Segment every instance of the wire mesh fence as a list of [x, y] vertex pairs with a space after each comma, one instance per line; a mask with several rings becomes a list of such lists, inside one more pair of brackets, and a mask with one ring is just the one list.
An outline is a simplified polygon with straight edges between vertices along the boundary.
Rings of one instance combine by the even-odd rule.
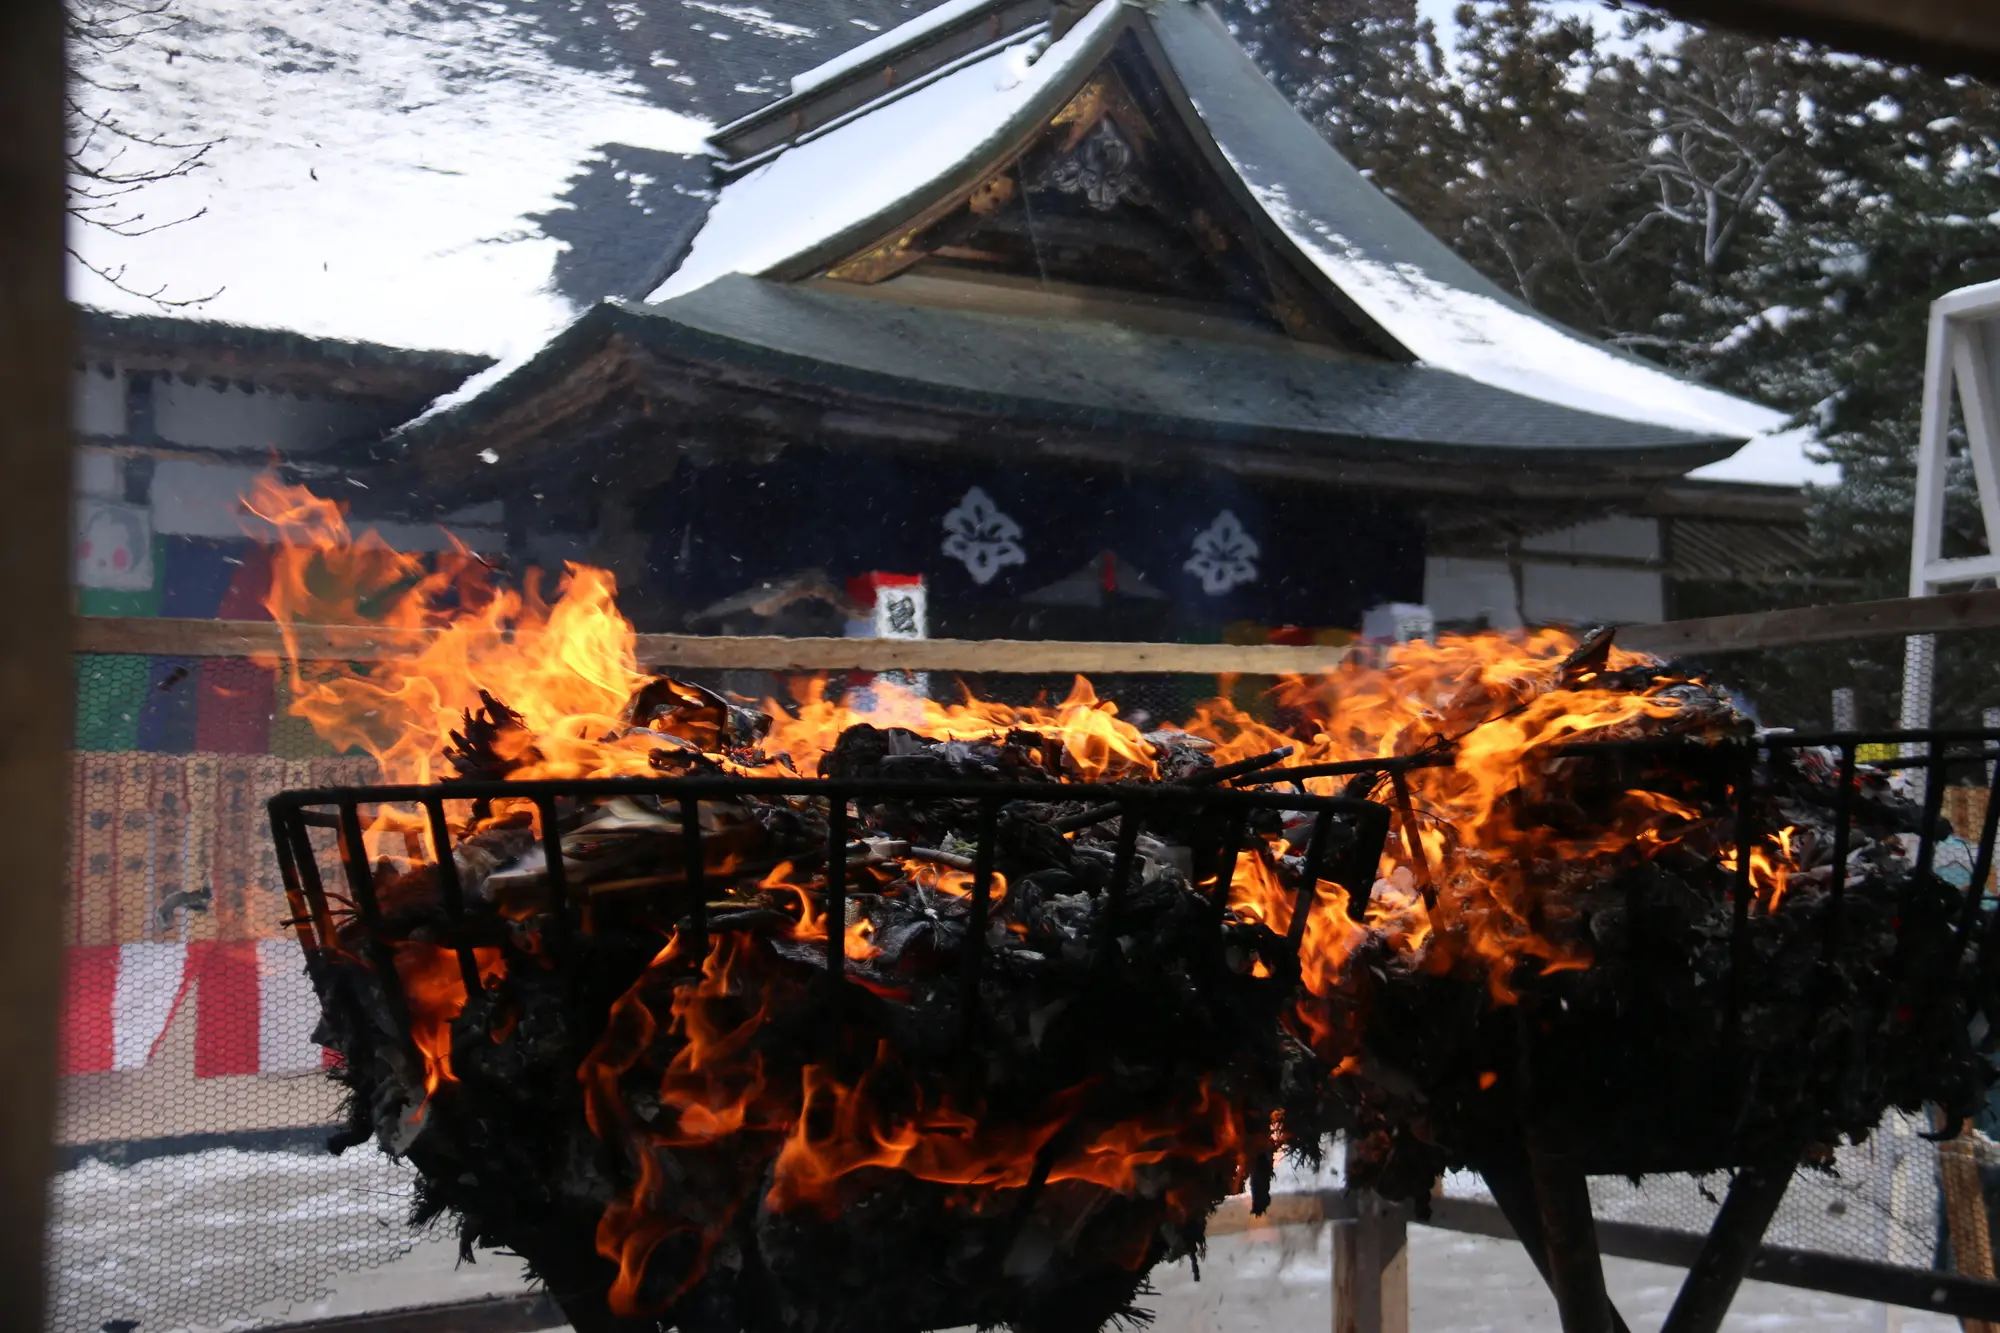
[[[345, 1275], [396, 1263], [418, 1242], [408, 1226], [412, 1173], [368, 1146], [331, 1157], [323, 1142], [340, 1109], [322, 1050], [311, 1039], [319, 1010], [291, 932], [263, 804], [280, 789], [364, 784], [377, 775], [367, 757], [337, 754], [290, 712], [284, 673], [247, 659], [80, 654], [71, 808], [67, 986], [62, 1017], [62, 1167], [52, 1189], [52, 1329], [87, 1333], [134, 1324], [141, 1333], [271, 1324]], [[1825, 1169], [1800, 1171], [1770, 1233], [1768, 1244], [1926, 1269], [1943, 1261], [1948, 1247], [1939, 1148], [1919, 1136], [1928, 1125], [1899, 1119], [1866, 1144], [1841, 1150]], [[1142, 729], [1182, 719], [1224, 684], [1239, 707], [1275, 721], [1268, 680], [1137, 674], [1092, 682]], [[1700, 1234], [1712, 1223], [1726, 1181], [1651, 1178], [1592, 1183], [1598, 1216]], [[1074, 677], [1057, 674], [936, 675], [913, 683], [941, 701], [971, 695], [1016, 705], [1063, 698]], [[790, 699], [799, 681], [765, 672], [690, 672], [703, 683], [756, 699]], [[1986, 792], [1957, 786], [1945, 793], [1944, 812], [1960, 830], [1979, 827]], [[875, 678], [838, 673], [829, 685], [865, 698]], [[1981, 1160], [1982, 1185], [2000, 1197], [2000, 1167]], [[1477, 1182], [1451, 1181], [1449, 1191], [1478, 1193]]]
[[367, 759], [336, 755], [285, 712], [280, 673], [246, 660], [79, 654], [66, 937], [68, 964], [61, 1030], [60, 1169], [52, 1187], [52, 1327], [60, 1333], [94, 1333], [128, 1320], [147, 1332], [221, 1323], [322, 1289], [334, 1274], [391, 1262], [409, 1249], [410, 1172], [376, 1153], [326, 1154], [324, 1128], [338, 1118], [338, 1099], [312, 1035], [319, 1009], [285, 919], [263, 802], [289, 785], [363, 781], [373, 770]]

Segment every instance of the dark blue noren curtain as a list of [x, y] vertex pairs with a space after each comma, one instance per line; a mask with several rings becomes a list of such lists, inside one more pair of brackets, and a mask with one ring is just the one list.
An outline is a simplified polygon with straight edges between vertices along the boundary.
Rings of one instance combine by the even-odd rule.
[[793, 449], [767, 464], [729, 462], [685, 469], [659, 493], [648, 523], [654, 534], [649, 563], [667, 595], [682, 606], [701, 607], [766, 580], [816, 566], [839, 579], [871, 570], [923, 574], [938, 605], [1014, 599], [1070, 575], [1104, 551], [1116, 553], [1120, 570], [1137, 573], [1195, 618], [1320, 626], [1357, 625], [1363, 609], [1388, 600], [1418, 601], [1422, 590], [1423, 539], [1417, 522], [1399, 506], [1362, 494], [1317, 487], [1256, 484], [1225, 473], [1136, 477], [1058, 467], [1009, 468], [984, 460], [926, 459], [876, 453]]

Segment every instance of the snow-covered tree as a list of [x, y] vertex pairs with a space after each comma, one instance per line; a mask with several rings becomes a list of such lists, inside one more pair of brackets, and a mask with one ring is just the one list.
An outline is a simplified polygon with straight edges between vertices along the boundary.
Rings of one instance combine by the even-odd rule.
[[[1906, 576], [1914, 458], [1928, 303], [1951, 288], [2000, 276], [2000, 92], [1985, 84], [1792, 42], [1768, 42], [1631, 15], [1617, 41], [1537, 0], [1482, 0], [1461, 6], [1448, 58], [1408, 5], [1391, 0], [1320, 0], [1280, 23], [1269, 0], [1245, 0], [1238, 22], [1266, 67], [1338, 146], [1472, 263], [1546, 313], [1676, 369], [1812, 420], [1845, 479], [1813, 496], [1820, 585], [1794, 590], [1797, 601], [1900, 594]], [[1795, 721], [1817, 716], [1832, 685], [1858, 683], [1881, 696], [1895, 687], [1901, 647], [1892, 641], [1838, 654], [1771, 655], [1756, 665], [1735, 659]], [[2000, 700], [1992, 671], [2000, 646], [1965, 635], [1946, 641], [1940, 708], [1959, 717]], [[1958, 549], [1984, 549], [1972, 505], [1953, 506]], [[1686, 609], [1722, 611], [1780, 600], [1767, 589]]]

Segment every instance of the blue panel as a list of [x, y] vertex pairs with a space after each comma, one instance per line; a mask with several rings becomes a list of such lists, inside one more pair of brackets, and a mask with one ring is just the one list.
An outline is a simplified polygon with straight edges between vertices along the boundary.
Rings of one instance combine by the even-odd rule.
[[173, 536], [162, 539], [165, 550], [159, 615], [173, 617], [210, 618], [216, 616], [233, 579], [237, 576], [252, 545], [247, 539], [219, 539]]
[[195, 742], [199, 677], [196, 660], [191, 658], [156, 656], [152, 660], [145, 697], [141, 703], [137, 731], [137, 746], [142, 751], [160, 753], [186, 753], [192, 751]]

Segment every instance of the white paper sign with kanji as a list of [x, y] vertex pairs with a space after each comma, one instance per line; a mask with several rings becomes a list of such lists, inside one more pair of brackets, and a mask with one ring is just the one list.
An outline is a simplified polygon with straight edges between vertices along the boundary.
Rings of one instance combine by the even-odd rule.
[[877, 589], [873, 617], [873, 633], [876, 638], [921, 640], [928, 637], [927, 589], [921, 582], [905, 584], [888, 584]]

